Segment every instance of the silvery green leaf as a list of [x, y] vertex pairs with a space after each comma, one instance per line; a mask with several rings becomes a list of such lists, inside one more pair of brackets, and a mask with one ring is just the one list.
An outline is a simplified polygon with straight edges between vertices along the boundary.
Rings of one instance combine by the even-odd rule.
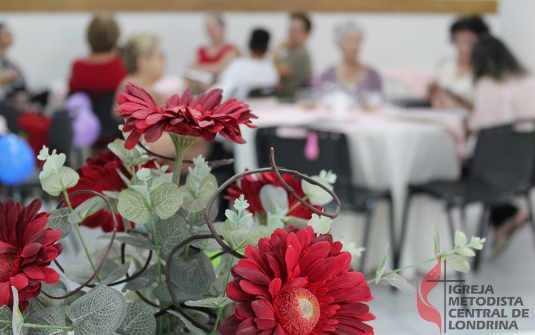
[[105, 286], [100, 286], [93, 291], [83, 296], [77, 300], [65, 310], [67, 314], [74, 326], [74, 335], [89, 335], [100, 334], [104, 335], [111, 334], [120, 326], [126, 314], [127, 307], [127, 303], [123, 295], [118, 291], [112, 288]]
[[153, 264], [148, 267], [141, 275], [127, 282], [123, 288], [122, 292], [131, 291], [137, 291], [148, 287], [152, 285], [157, 279], [157, 264]]
[[136, 173], [137, 178], [142, 181], [146, 181], [152, 178], [152, 173], [150, 169], [146, 168], [140, 168]]
[[[207, 294], [207, 295], [212, 296], [219, 296], [223, 294], [225, 292], [227, 283], [227, 276], [225, 275], [221, 275], [223, 276], [218, 277], [212, 284]], [[228, 280], [232, 280], [232, 276], [229, 276]]]
[[231, 302], [230, 298], [224, 297], [219, 297], [215, 298], [209, 298], [198, 300], [195, 301], [191, 300], [185, 302], [185, 305], [192, 307], [197, 307], [216, 308], [221, 308]]
[[80, 291], [72, 295], [64, 300], [64, 305], [66, 306], [70, 306], [72, 303], [86, 294], [86, 292], [82, 291]]
[[[25, 322], [31, 324], [45, 325], [54, 326], [65, 326], [65, 313], [62, 307], [58, 306], [53, 306], [45, 309], [41, 309], [33, 313], [27, 318]], [[58, 329], [32, 328], [25, 328], [25, 334], [30, 335], [67, 335], [66, 331]]]
[[123, 243], [133, 246], [137, 248], [151, 250], [155, 250], [156, 248], [153, 243], [147, 240], [148, 239], [134, 237], [130, 236], [116, 236], [116, 240]]
[[[206, 225], [206, 221], [204, 215], [204, 210], [200, 212], [195, 212], [193, 213], [183, 208], [180, 208], [177, 213], [180, 216], [189, 224], [193, 224], [194, 227], [199, 227], [204, 226]], [[210, 213], [210, 220], [214, 220], [217, 215], [218, 211], [216, 207], [217, 206], [212, 206]]]
[[183, 201], [183, 196], [176, 185], [172, 183], [163, 183], [150, 193], [151, 200], [158, 216], [162, 219], [167, 219], [176, 213], [181, 206]]
[[[329, 193], [319, 186], [311, 184], [305, 180], [301, 180], [301, 186], [303, 191], [308, 198], [311, 204], [321, 206], [330, 203], [333, 199]], [[312, 176], [311, 178], [317, 182], [321, 184], [332, 191], [334, 187], [326, 179], [319, 176]], [[336, 178], [335, 174], [334, 181]]]
[[76, 185], [79, 179], [79, 175], [72, 169], [68, 167], [61, 166], [56, 173], [53, 173], [42, 179], [41, 180], [42, 189], [49, 194], [53, 196], [57, 196], [60, 195], [63, 189], [66, 189]]
[[474, 257], [476, 255], [474, 251], [470, 249], [466, 248], [458, 250], [457, 249], [456, 253], [463, 256], [470, 257]]
[[455, 233], [454, 241], [455, 243], [458, 247], [462, 247], [466, 245], [467, 241], [466, 235], [462, 232], [457, 230]]
[[191, 245], [200, 249], [204, 251], [205, 252], [213, 252], [218, 251], [222, 249], [218, 242], [214, 239], [212, 238], [208, 238], [210, 239], [199, 239], [194, 241], [193, 240]]
[[113, 142], [108, 144], [108, 148], [117, 156], [124, 162], [127, 163], [129, 159], [129, 152], [124, 146], [125, 141], [120, 139], [115, 139]]
[[[189, 237], [189, 231], [188, 226], [182, 217], [178, 215], [174, 215], [167, 219], [161, 220], [156, 223], [156, 239], [160, 247], [160, 251], [163, 257], [165, 257], [180, 243]], [[177, 255], [181, 253], [183, 249], [177, 251]]]
[[145, 196], [149, 193], [148, 192], [146, 185], [129, 185], [129, 188], [131, 188], [138, 192], [144, 196]]
[[192, 323], [179, 313], [176, 312], [171, 310], [168, 310], [168, 314], [169, 313], [178, 317], [186, 326], [192, 335], [206, 335], [206, 333], [192, 324]]
[[111, 272], [108, 276], [104, 277], [101, 276], [102, 280], [99, 284], [100, 285], [108, 285], [124, 277], [128, 272], [130, 266], [130, 262], [125, 262], [125, 263], [119, 266]]
[[45, 307], [44, 305], [40, 303], [38, 299], [30, 299], [28, 305], [24, 311], [23, 314], [26, 320], [27, 319], [29, 315], [38, 310], [44, 309]]
[[120, 214], [126, 219], [130, 221], [134, 222], [138, 224], [144, 224], [148, 222], [150, 218], [149, 210], [147, 209], [147, 205], [144, 196], [138, 192], [130, 188], [124, 190], [119, 194], [118, 205], [117, 207]]
[[406, 292], [411, 293], [415, 292], [415, 289], [412, 284], [411, 284], [403, 277], [396, 273], [392, 273], [382, 277], [380, 281], [381, 283], [385, 283], [387, 284], [395, 287], [402, 291]]
[[450, 254], [444, 258], [444, 263], [445, 261], [446, 266], [460, 272], [467, 273], [468, 273], [470, 269], [470, 265], [465, 259], [458, 255], [454, 254]]
[[204, 294], [209, 290], [211, 285], [216, 280], [214, 269], [210, 259], [204, 254], [200, 253], [191, 257], [187, 260], [178, 259], [174, 259], [171, 264], [171, 282], [183, 291], [192, 294]]
[[[152, 295], [157, 299], [163, 302], [172, 303], [172, 299], [166, 283], [164, 282], [152, 290]], [[183, 302], [189, 300], [194, 300], [199, 299], [203, 296], [199, 294], [194, 294], [190, 292], [186, 292], [182, 291], [173, 285], [175, 293], [179, 302]]]
[[269, 184], [267, 184], [261, 188], [260, 193], [260, 198], [262, 206], [265, 212], [270, 213], [275, 213], [279, 209], [284, 210], [282, 211], [287, 212], [289, 207], [288, 194], [283, 187], [279, 187]]
[[54, 150], [52, 155], [46, 157], [46, 162], [44, 163], [42, 171], [40, 172], [39, 179], [43, 179], [53, 174], [58, 172], [59, 168], [63, 166], [66, 160], [66, 156], [64, 153], [56, 154]]
[[433, 225], [434, 243], [434, 251], [436, 256], [438, 256], [440, 253], [440, 237], [439, 232], [436, 226], [437, 225]]
[[249, 203], [247, 201], [244, 196], [244, 194], [241, 194], [239, 198], [238, 198], [234, 201], [233, 206], [236, 210], [241, 211], [243, 211], [249, 207]]
[[[5, 321], [12, 321], [12, 313], [8, 306], [4, 305], [0, 307], [0, 320]], [[0, 335], [11, 335], [13, 334], [12, 325], [10, 324], [0, 324]]]
[[[46, 284], [44, 282], [41, 286], [41, 292], [47, 293], [49, 295], [55, 297], [59, 297], [67, 295], [67, 289], [65, 285], [62, 281], [59, 281], [54, 284]], [[58, 306], [62, 305], [64, 301], [59, 299], [52, 299], [41, 293], [37, 298], [38, 301], [45, 306]]]
[[278, 228], [282, 228], [284, 227], [284, 223], [283, 221], [284, 215], [277, 214], [273, 214], [269, 212], [267, 214], [267, 227], [271, 228], [272, 232], [273, 231]]
[[183, 202], [182, 207], [187, 210], [191, 212], [198, 212], [204, 210], [210, 199], [217, 189], [217, 181], [214, 175], [208, 174], [199, 185], [198, 192], [197, 196], [195, 196], [195, 185], [193, 181], [188, 182], [189, 178], [187, 180], [186, 185], [185, 185], [179, 189], [183, 196]]
[[139, 302], [135, 302], [133, 303], [128, 303], [127, 308], [126, 315], [121, 324], [117, 330], [118, 334], [131, 335], [151, 335], [155, 334], [156, 330], [156, 320], [152, 312], [146, 304]]
[[[87, 258], [82, 258], [66, 266], [65, 271], [65, 275], [71, 280], [77, 283], [82, 284], [86, 282], [94, 273], [94, 272]], [[102, 268], [99, 273], [100, 278], [105, 278], [108, 276], [119, 267], [116, 263], [108, 259], [106, 259]], [[96, 257], [92, 254], [92, 259], [94, 263], [95, 267], [98, 267], [102, 258]], [[98, 284], [97, 278], [96, 278], [91, 281], [91, 284]]]
[[253, 213], [249, 213], [249, 214], [244, 215], [239, 219], [238, 226], [244, 228], [242, 227], [246, 227], [251, 220], [253, 215], [251, 214]]
[[24, 322], [24, 318], [19, 308], [19, 302], [18, 293], [17, 289], [13, 286], [11, 286], [12, 293], [13, 297], [13, 305], [12, 322], [12, 326], [13, 334], [16, 335], [20, 335], [22, 331], [22, 325]]
[[62, 232], [60, 239], [64, 238], [71, 232], [73, 225], [67, 221], [71, 211], [67, 208], [59, 208], [50, 212], [50, 215], [48, 219], [47, 224], [45, 228], [50, 228], [54, 230], [58, 230]]
[[83, 222], [86, 218], [95, 213], [106, 206], [106, 202], [101, 197], [95, 196], [88, 199], [74, 209], [70, 214], [68, 218], [68, 222], [72, 224], [77, 224]]
[[486, 242], [486, 238], [482, 238], [473, 236], [471, 239], [471, 244], [474, 249], [478, 250], [482, 250], [483, 247], [485, 242]]
[[234, 225], [238, 226], [239, 222], [239, 220], [237, 214], [233, 211], [229, 209], [228, 208], [225, 212], [225, 215], [229, 221], [233, 223]]
[[308, 225], [312, 227], [314, 230], [316, 234], [324, 234], [329, 233], [332, 222], [333, 222], [331, 218], [326, 217], [317, 215], [318, 214], [312, 214], [312, 218], [308, 221]]

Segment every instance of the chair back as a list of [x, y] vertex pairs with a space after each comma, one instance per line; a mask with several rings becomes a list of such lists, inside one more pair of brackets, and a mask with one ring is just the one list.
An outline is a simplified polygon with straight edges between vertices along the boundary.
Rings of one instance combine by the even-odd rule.
[[[295, 170], [308, 175], [318, 175], [321, 170], [330, 170], [337, 174], [337, 184], [342, 185], [349, 184], [351, 179], [351, 171], [347, 138], [344, 134], [322, 131], [313, 130], [303, 127], [288, 128], [286, 127], [270, 127], [258, 129], [256, 136], [257, 162], [259, 167], [266, 167], [270, 166], [269, 156], [271, 146], [275, 151], [275, 156], [277, 165], [289, 169]], [[308, 150], [312, 151], [312, 154], [305, 152]], [[316, 146], [313, 148], [307, 148], [307, 146]]]
[[11, 133], [18, 134], [19, 130], [18, 121], [18, 112], [16, 108], [10, 104], [6, 102], [0, 101], [0, 115], [4, 117], [6, 121], [6, 125], [8, 129]]
[[99, 142], [106, 141], [111, 141], [121, 135], [121, 133], [117, 126], [123, 123], [119, 120], [113, 117], [112, 113], [112, 109], [114, 104], [115, 98], [115, 92], [107, 92], [107, 93], [100, 95], [96, 97], [91, 97], [93, 109], [93, 113], [97, 116], [100, 122], [101, 127], [101, 131], [99, 139]]
[[72, 119], [70, 115], [68, 110], [59, 110], [54, 113], [51, 120], [49, 133], [48, 140], [49, 146], [51, 150], [57, 150], [58, 153], [64, 153], [67, 157], [67, 166], [71, 152], [73, 140], [73, 134]]
[[483, 201], [490, 204], [494, 203], [498, 204], [509, 201], [518, 193], [529, 189], [534, 169], [535, 135], [535, 125], [533, 120], [521, 121], [512, 124], [495, 127], [479, 131], [476, 147], [470, 167], [467, 194], [467, 201]]

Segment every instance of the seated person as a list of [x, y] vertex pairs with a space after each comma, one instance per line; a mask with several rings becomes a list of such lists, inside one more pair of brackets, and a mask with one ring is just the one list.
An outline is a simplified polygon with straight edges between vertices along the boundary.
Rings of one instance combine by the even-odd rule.
[[191, 79], [190, 85], [193, 90], [199, 92], [206, 90], [212, 84], [216, 81], [218, 76], [227, 66], [232, 60], [239, 56], [239, 51], [235, 46], [225, 41], [224, 30], [225, 32], [225, 24], [221, 15], [213, 14], [206, 18], [206, 31], [210, 40], [209, 45], [199, 47], [196, 53], [194, 61], [190, 64], [189, 68], [210, 74], [212, 77], [210, 83], [202, 83]]
[[[474, 99], [474, 109], [469, 117], [468, 124], [470, 132], [477, 134], [479, 130], [507, 124], [524, 119], [535, 119], [535, 77], [530, 75], [501, 41], [491, 36], [486, 36], [480, 38], [473, 48], [471, 57], [472, 63], [472, 74], [475, 82]], [[527, 221], [529, 216], [526, 208], [521, 204], [515, 205], [511, 204], [495, 205], [491, 209], [491, 220], [496, 229], [495, 240], [495, 253], [500, 252], [507, 244], [509, 238], [515, 230]]]
[[18, 66], [9, 59], [7, 55], [7, 51], [12, 44], [13, 40], [12, 34], [6, 24], [0, 22], [0, 100], [12, 100], [14, 103], [15, 96], [20, 92], [26, 92], [26, 82], [24, 77]]
[[481, 36], [489, 33], [489, 28], [480, 16], [477, 16], [459, 18], [450, 28], [450, 37], [455, 47], [457, 54], [455, 58], [445, 58], [439, 63], [436, 73], [434, 82], [430, 85], [429, 100], [432, 107], [440, 109], [450, 109], [461, 108], [470, 110], [473, 106], [474, 92], [471, 58], [472, 48]]
[[274, 54], [274, 61], [279, 73], [281, 79], [277, 91], [277, 96], [282, 99], [287, 100], [293, 100], [295, 94], [298, 89], [308, 86], [312, 75], [312, 69], [310, 57], [305, 45], [310, 33], [312, 26], [311, 22], [305, 14], [293, 13], [291, 19], [287, 41], [280, 45]]
[[279, 81], [279, 76], [275, 65], [264, 57], [267, 51], [270, 37], [269, 33], [263, 29], [255, 29], [252, 33], [249, 45], [250, 57], [241, 57], [233, 60], [221, 74], [216, 87], [223, 89], [223, 100], [233, 97], [242, 100], [248, 97], [250, 92], [256, 89], [275, 88]]
[[115, 92], [120, 82], [126, 75], [122, 62], [117, 49], [117, 41], [120, 34], [118, 26], [112, 15], [107, 14], [99, 14], [94, 16], [87, 30], [87, 39], [91, 50], [91, 54], [84, 58], [76, 60], [72, 66], [69, 82], [69, 92], [84, 92], [93, 98], [97, 97], [109, 92]]
[[342, 61], [338, 64], [330, 68], [320, 76], [318, 82], [313, 84], [320, 89], [324, 83], [335, 83], [339, 87], [360, 98], [364, 97], [367, 92], [381, 92], [381, 80], [379, 75], [376, 71], [361, 63], [359, 59], [359, 53], [363, 36], [363, 31], [360, 25], [353, 21], [348, 21], [337, 26], [335, 30], [335, 35], [336, 41], [342, 53]]

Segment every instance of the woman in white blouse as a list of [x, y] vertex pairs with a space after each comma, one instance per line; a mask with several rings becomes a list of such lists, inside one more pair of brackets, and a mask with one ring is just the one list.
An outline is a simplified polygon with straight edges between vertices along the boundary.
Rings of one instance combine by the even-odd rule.
[[[475, 84], [474, 97], [474, 109], [469, 117], [468, 124], [470, 132], [475, 133], [482, 129], [509, 124], [518, 120], [535, 119], [535, 77], [531, 76], [501, 41], [491, 36], [480, 37], [473, 49], [472, 58], [473, 75]], [[526, 222], [529, 217], [527, 207], [520, 203], [516, 205], [508, 204], [493, 207], [491, 213], [491, 220], [496, 229], [495, 238], [495, 253], [503, 250], [513, 232], [519, 227]]]
[[455, 47], [456, 51], [456, 58], [450, 57], [442, 59], [439, 63], [436, 72], [434, 81], [430, 88], [430, 103], [432, 107], [440, 109], [447, 109], [458, 108], [471, 109], [473, 104], [473, 82], [471, 58], [472, 48], [481, 36], [489, 33], [489, 28], [480, 16], [471, 16], [458, 19], [450, 28], [450, 32], [451, 40]]

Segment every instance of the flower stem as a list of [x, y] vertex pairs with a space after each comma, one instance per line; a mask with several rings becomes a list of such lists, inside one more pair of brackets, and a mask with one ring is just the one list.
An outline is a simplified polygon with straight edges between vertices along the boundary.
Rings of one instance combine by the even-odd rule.
[[[44, 325], [39, 325], [27, 323], [22, 323], [22, 327], [30, 328], [47, 329], [55, 329], [68, 331], [72, 331], [74, 330], [74, 326], [64, 326]], [[12, 321], [0, 320], [0, 324], [11, 325], [12, 325]]]
[[[220, 307], [218, 313], [217, 317], [213, 330], [212, 335], [218, 334], [217, 333], [217, 329], [218, 329], [222, 311], [222, 307]], [[225, 285], [229, 282], [230, 274], [231, 274], [231, 270], [235, 258], [233, 257], [232, 257], [228, 272], [227, 273], [226, 281]], [[225, 289], [224, 296], [226, 296], [226, 291]]]
[[73, 211], [72, 204], [71, 204], [69, 196], [65, 188], [62, 188], [62, 192], [64, 196], [65, 200], [66, 204], [67, 202], [68, 207], [71, 212]]
[[[74, 226], [76, 230], [83, 247], [89, 262], [92, 268], [93, 272], [96, 272], [96, 268], [94, 263], [89, 252], [88, 248], [82, 235], [82, 233], [80, 229], [78, 224], [75, 224]], [[100, 283], [101, 279], [100, 276], [97, 274], [96, 278]]]
[[180, 186], [180, 178], [182, 166], [182, 162], [185, 153], [189, 146], [191, 146], [199, 138], [189, 136], [179, 135], [172, 133], [168, 133], [175, 147], [176, 154], [174, 167], [173, 172], [172, 182], [178, 186]]
[[161, 264], [160, 247], [157, 240], [156, 229], [153, 215], [151, 215], [151, 221], [153, 237], [156, 250], [157, 260], [157, 271], [158, 275], [157, 276], [157, 282], [159, 286], [162, 282], [161, 277]]

